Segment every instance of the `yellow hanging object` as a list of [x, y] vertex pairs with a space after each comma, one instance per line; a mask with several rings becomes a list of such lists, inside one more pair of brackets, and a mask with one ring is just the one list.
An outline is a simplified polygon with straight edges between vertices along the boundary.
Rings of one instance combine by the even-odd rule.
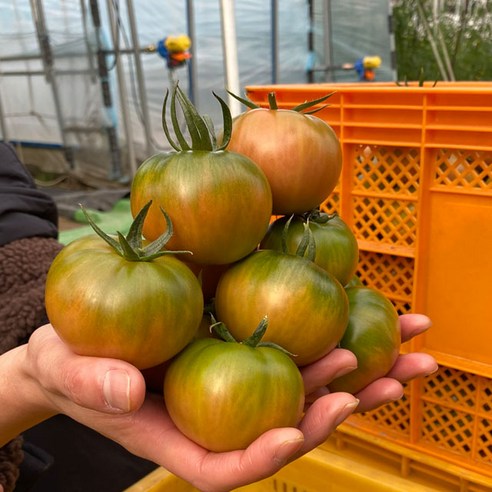
[[367, 56], [363, 58], [363, 65], [365, 69], [373, 69], [377, 68], [381, 65], [382, 61], [380, 57], [378, 56]]
[[178, 53], [187, 51], [191, 46], [191, 40], [186, 34], [181, 34], [177, 36], [168, 36], [165, 40], [165, 46], [167, 50], [171, 53]]

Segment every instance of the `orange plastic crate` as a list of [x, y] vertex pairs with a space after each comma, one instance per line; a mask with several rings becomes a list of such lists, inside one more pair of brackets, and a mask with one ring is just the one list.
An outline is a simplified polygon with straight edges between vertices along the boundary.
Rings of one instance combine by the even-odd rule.
[[[397, 453], [388, 450], [378, 451], [373, 445], [367, 444], [362, 447], [352, 441], [348, 442], [345, 438], [341, 442], [337, 433], [321, 447], [316, 449], [280, 470], [276, 475], [252, 484], [235, 489], [234, 492], [414, 492], [458, 492], [463, 491], [462, 484], [471, 477], [462, 475], [458, 480], [450, 466], [437, 472], [428, 465], [409, 464], [412, 460], [406, 460], [403, 466]], [[124, 492], [200, 492], [195, 487], [162, 468], [159, 468], [129, 488]], [[492, 488], [492, 479], [479, 479], [467, 489], [471, 492], [486, 492]]]
[[[413, 460], [411, 456], [402, 457], [398, 449], [381, 449], [374, 444], [356, 440], [352, 436], [348, 437], [336, 432], [325, 444], [283, 468], [276, 475], [246, 486], [234, 489], [234, 492], [382, 492], [459, 492], [465, 490], [472, 492], [486, 492], [492, 489], [492, 479], [475, 475], [471, 472], [456, 475], [457, 471], [450, 465], [443, 463], [438, 467]], [[200, 492], [195, 487], [161, 467], [154, 471], [130, 487], [124, 492]]]
[[[275, 90], [279, 108], [288, 108], [336, 91], [329, 101], [330, 106], [316, 113], [337, 131], [342, 145], [344, 164], [339, 185], [321, 207], [328, 212], [337, 211], [352, 228], [359, 242], [360, 252], [359, 274], [363, 282], [382, 291], [394, 302], [400, 313], [418, 312], [428, 314], [433, 320], [432, 329], [411, 343], [411, 349], [427, 351], [436, 357], [441, 367], [436, 374], [408, 385], [403, 400], [364, 415], [351, 417], [341, 428], [346, 435], [370, 442], [377, 438], [381, 447], [397, 445], [402, 456], [411, 453], [413, 462], [424, 463], [433, 457], [456, 467], [456, 474], [468, 472], [492, 478], [492, 350], [491, 346], [492, 300], [492, 83], [461, 83], [400, 87], [393, 83], [370, 84], [333, 84], [249, 86], [247, 96], [258, 104], [267, 106], [268, 93]], [[473, 490], [472, 481], [465, 481], [460, 490]]]

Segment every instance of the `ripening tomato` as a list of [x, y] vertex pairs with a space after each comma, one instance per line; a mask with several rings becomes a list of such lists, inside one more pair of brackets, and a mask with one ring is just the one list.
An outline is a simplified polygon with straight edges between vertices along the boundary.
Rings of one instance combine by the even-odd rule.
[[[313, 235], [316, 250], [314, 262], [331, 274], [344, 286], [348, 283], [356, 271], [358, 263], [358, 245], [354, 234], [344, 221], [336, 214], [330, 215], [315, 211], [306, 217], [297, 215], [290, 218], [286, 216], [277, 219], [270, 226], [259, 246], [264, 249], [273, 249], [283, 251], [283, 237], [286, 242], [287, 252], [295, 253], [304, 237], [304, 227], [307, 223]], [[288, 222], [287, 230], [285, 227]]]
[[306, 114], [297, 109], [277, 109], [271, 98], [270, 108], [262, 108], [249, 104], [252, 109], [236, 117], [233, 121], [232, 137], [228, 146], [229, 150], [243, 154], [251, 158], [265, 173], [270, 183], [273, 197], [273, 213], [278, 215], [307, 212], [321, 204], [329, 195], [335, 187], [340, 176], [342, 165], [341, 145], [334, 131], [326, 122], [311, 114]]
[[375, 380], [386, 375], [393, 366], [399, 353], [401, 341], [399, 318], [398, 314], [392, 303], [379, 291], [364, 286], [357, 286], [346, 289], [349, 302], [349, 321], [344, 335], [340, 343], [340, 347], [350, 350], [356, 355], [358, 362], [358, 368], [344, 376], [335, 379], [329, 386], [330, 391], [342, 391], [354, 394]]
[[205, 338], [192, 342], [172, 361], [165, 375], [164, 396], [167, 409], [172, 420], [183, 434], [206, 449], [216, 452], [221, 452], [244, 449], [263, 433], [273, 428], [296, 426], [300, 419], [304, 404], [304, 387], [300, 372], [289, 356], [277, 348], [252, 344], [247, 341], [240, 343], [211, 338]]
[[264, 316], [268, 316], [269, 326], [264, 339], [278, 344], [294, 355], [294, 362], [300, 366], [311, 363], [325, 355], [335, 347], [343, 336], [348, 319], [348, 300], [344, 289], [336, 279], [307, 258], [271, 250], [263, 250], [255, 252], [228, 268], [221, 277], [216, 290], [215, 305], [217, 319], [225, 323], [234, 337], [241, 340], [248, 336], [252, 325], [257, 324]]
[[[203, 312], [203, 298], [200, 285], [196, 277], [186, 265], [172, 255], [143, 249], [131, 239], [127, 245], [136, 245], [130, 259], [124, 256], [128, 251], [119, 250], [97, 235], [89, 235], [71, 242], [56, 256], [48, 272], [45, 289], [45, 301], [48, 318], [61, 338], [76, 354], [123, 359], [141, 369], [158, 365], [171, 358], [186, 346], [193, 338], [201, 321]], [[116, 240], [110, 236], [109, 240], [117, 244]]]
[[[147, 159], [138, 169], [133, 179], [130, 198], [132, 213], [137, 213], [149, 199], [153, 202], [142, 231], [146, 238], [153, 240], [166, 230], [166, 224], [160, 211], [160, 206], [167, 212], [175, 230], [168, 244], [173, 250], [190, 250], [193, 254], [187, 261], [203, 264], [227, 264], [242, 258], [254, 250], [266, 231], [271, 217], [272, 198], [270, 186], [264, 173], [252, 160], [243, 155], [227, 150], [228, 138], [219, 146], [209, 133], [208, 127], [178, 87], [173, 96], [179, 99], [184, 110], [192, 113], [193, 117], [188, 123], [192, 140], [191, 147], [181, 134], [177, 143], [168, 138], [176, 151], [157, 154]], [[230, 130], [231, 122], [229, 109], [219, 97], [224, 115], [224, 126]], [[175, 132], [180, 132], [178, 123], [173, 118]], [[172, 117], [176, 108], [171, 104]]]

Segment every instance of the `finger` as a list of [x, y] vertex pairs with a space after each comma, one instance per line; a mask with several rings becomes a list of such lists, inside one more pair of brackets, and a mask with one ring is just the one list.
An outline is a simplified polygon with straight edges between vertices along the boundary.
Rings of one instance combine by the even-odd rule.
[[305, 441], [302, 433], [299, 429], [293, 428], [283, 428], [281, 429], [274, 429], [265, 433], [250, 445], [241, 456], [239, 464], [233, 472], [240, 480], [235, 486], [247, 484], [251, 482], [251, 476], [252, 472], [258, 474], [257, 480], [265, 478], [272, 475], [282, 468], [302, 447]]
[[[300, 450], [304, 443], [303, 434], [296, 428], [282, 428], [280, 429], [273, 429], [263, 434], [257, 439], [245, 450], [241, 450], [224, 453], [208, 453], [199, 466], [199, 471], [193, 484], [202, 492], [228, 492], [237, 488], [266, 478], [276, 473]], [[188, 468], [185, 473], [190, 473]]]
[[372, 410], [383, 405], [402, 398], [403, 394], [403, 387], [400, 382], [392, 378], [388, 378], [381, 378], [371, 383], [355, 395], [360, 401], [357, 412], [364, 412]]
[[425, 332], [427, 330], [432, 326], [432, 322], [429, 317], [422, 314], [404, 314], [399, 317], [400, 321], [401, 331], [401, 336], [402, 342], [408, 341], [414, 337]]
[[413, 352], [415, 353], [403, 354], [398, 357], [393, 367], [387, 375], [387, 377], [393, 378], [403, 383], [407, 382], [415, 378], [430, 375], [438, 370], [438, 364], [432, 356], [428, 354]]
[[132, 412], [141, 406], [145, 397], [145, 382], [141, 373], [132, 365], [120, 360], [80, 356], [73, 353], [59, 338], [49, 324], [36, 330], [31, 337], [28, 344], [28, 357], [32, 374], [42, 385], [45, 394], [51, 401], [57, 405], [62, 413], [66, 413], [68, 408], [73, 404], [101, 412], [116, 413]]
[[[209, 452], [189, 439], [180, 432], [169, 417], [161, 397], [149, 393], [143, 406], [132, 416], [132, 420], [124, 423], [128, 426], [122, 429], [121, 425], [115, 427], [108, 435], [131, 451], [131, 452], [163, 466], [174, 474], [181, 477], [203, 492], [228, 492], [238, 487], [267, 477], [275, 473], [286, 463], [288, 459], [300, 449], [304, 441], [302, 432], [294, 428], [285, 428], [273, 429], [263, 434], [246, 449], [220, 453]], [[103, 422], [106, 432], [114, 424], [110, 419]], [[124, 416], [117, 416], [118, 420]]]
[[306, 395], [314, 393], [317, 389], [327, 385], [333, 380], [356, 369], [357, 365], [357, 359], [353, 353], [344, 349], [335, 349], [324, 357], [313, 363], [300, 369], [303, 377]]
[[340, 393], [329, 394], [318, 399], [313, 403], [307, 411], [299, 426], [304, 435], [304, 443], [296, 456], [299, 456], [310, 451], [325, 441], [341, 422], [354, 412], [359, 403], [358, 399], [348, 393]]

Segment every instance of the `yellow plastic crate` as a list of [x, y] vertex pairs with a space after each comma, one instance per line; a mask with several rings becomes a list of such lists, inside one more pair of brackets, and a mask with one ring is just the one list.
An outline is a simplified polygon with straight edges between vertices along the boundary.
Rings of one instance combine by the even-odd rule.
[[[379, 442], [381, 449], [396, 445], [402, 458], [410, 454], [420, 463], [426, 461], [451, 465], [457, 484], [468, 471], [487, 480], [492, 476], [492, 351], [489, 340], [492, 323], [492, 176], [492, 83], [461, 83], [400, 87], [393, 83], [253, 86], [247, 88], [248, 98], [265, 107], [269, 91], [276, 91], [279, 108], [288, 108], [334, 91], [327, 107], [316, 114], [334, 127], [341, 141], [344, 159], [341, 179], [335, 191], [321, 206], [326, 212], [338, 211], [355, 233], [360, 247], [359, 275], [366, 284], [382, 291], [393, 301], [400, 313], [417, 312], [428, 314], [433, 320], [433, 329], [402, 349], [423, 350], [435, 356], [440, 365], [439, 371], [428, 378], [410, 383], [402, 400], [363, 415], [352, 416], [341, 428], [345, 435], [360, 441]], [[474, 490], [472, 482], [465, 481], [459, 490]]]
[[[285, 467], [274, 476], [253, 484], [235, 489], [235, 492], [407, 492], [458, 492], [464, 489], [462, 484], [469, 484], [468, 490], [475, 492], [485, 492], [492, 489], [492, 480], [478, 478], [479, 482], [469, 482], [470, 476], [465, 474], [458, 480], [451, 470], [443, 470], [437, 474], [430, 465], [413, 463], [409, 458], [402, 466], [397, 453], [390, 451], [379, 452], [375, 446], [361, 447], [344, 439], [340, 441], [338, 432], [322, 446]], [[126, 492], [200, 492], [196, 488], [162, 468], [159, 468], [126, 490]]]

